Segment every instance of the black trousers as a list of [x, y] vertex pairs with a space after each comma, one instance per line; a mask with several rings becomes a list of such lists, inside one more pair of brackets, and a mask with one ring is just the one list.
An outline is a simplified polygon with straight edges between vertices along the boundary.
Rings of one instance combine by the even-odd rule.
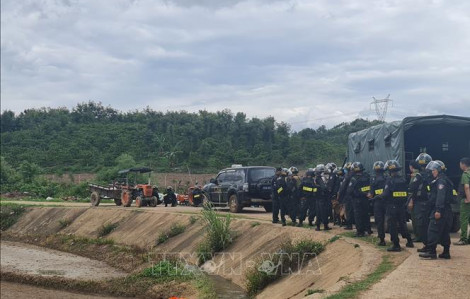
[[272, 219], [274, 222], [278, 222], [279, 220], [279, 213], [280, 209], [279, 198], [277, 196], [273, 196], [272, 203]]
[[413, 208], [414, 212], [414, 216], [416, 223], [417, 235], [424, 244], [427, 244], [427, 240], [429, 223], [430, 219], [429, 217], [430, 211], [431, 213], [429, 204], [425, 201], [421, 200], [417, 200], [413, 202], [415, 203]]
[[296, 195], [290, 197], [289, 208], [289, 215], [292, 221], [295, 223], [299, 213], [300, 198]]
[[354, 207], [352, 198], [348, 197], [346, 198], [345, 198], [346, 216], [346, 226], [349, 227], [353, 227], [351, 226], [355, 223], [354, 212]]
[[408, 231], [405, 218], [406, 216], [406, 208], [404, 203], [388, 203], [387, 206], [386, 214], [388, 218], [388, 226], [392, 242], [393, 242], [394, 246], [398, 247], [399, 243], [398, 232], [400, 232], [403, 237], [409, 240], [412, 239]]
[[280, 212], [281, 222], [285, 223], [286, 221], [285, 215], [289, 215], [289, 198], [288, 196], [282, 197], [283, 196], [279, 197], [279, 202]]
[[453, 218], [451, 208], [447, 208], [445, 212], [441, 213], [441, 218], [438, 220], [436, 220], [432, 212], [429, 218], [430, 219], [427, 233], [428, 235], [427, 246], [434, 252], [435, 252], [437, 245], [441, 244], [447, 251], [450, 246], [450, 232], [452, 224]]
[[353, 199], [354, 211], [354, 216], [356, 224], [356, 228], [357, 232], [358, 233], [362, 234], [370, 230], [370, 226], [369, 205], [369, 200], [366, 198], [355, 198]]
[[315, 200], [316, 206], [316, 210], [317, 214], [316, 221], [316, 226], [319, 227], [322, 222], [325, 226], [328, 225], [328, 215], [329, 217], [328, 210], [328, 206], [327, 199], [325, 198], [318, 198]]
[[374, 204], [374, 215], [376, 226], [377, 226], [378, 236], [381, 240], [385, 240], [385, 225], [386, 207], [386, 203], [384, 200], [380, 199], [375, 199]]

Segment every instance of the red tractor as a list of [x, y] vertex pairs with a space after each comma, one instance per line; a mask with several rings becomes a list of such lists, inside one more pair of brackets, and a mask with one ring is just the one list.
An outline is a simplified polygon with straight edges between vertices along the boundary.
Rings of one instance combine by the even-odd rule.
[[[135, 168], [126, 169], [119, 171], [119, 174], [127, 176], [125, 178], [114, 181], [112, 185], [108, 187], [106, 187], [94, 184], [89, 184], [90, 191], [92, 191], [91, 198], [91, 204], [94, 206], [98, 206], [100, 202], [101, 198], [113, 198], [117, 206], [122, 205], [126, 207], [132, 206], [131, 205], [134, 200], [137, 207], [148, 206], [154, 207], [162, 202], [159, 196], [158, 187], [150, 185], [150, 174], [152, 170], [146, 167], [133, 167]], [[138, 174], [142, 174], [145, 173], [149, 173], [148, 184], [137, 184], [137, 178]], [[134, 182], [130, 182], [130, 176], [133, 176]]]

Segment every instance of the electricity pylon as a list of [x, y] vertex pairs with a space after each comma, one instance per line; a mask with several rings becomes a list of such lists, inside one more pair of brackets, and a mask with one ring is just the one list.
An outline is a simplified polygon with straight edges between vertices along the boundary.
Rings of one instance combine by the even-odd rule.
[[372, 105], [374, 105], [376, 114], [379, 121], [385, 121], [389, 103], [392, 103], [392, 107], [393, 105], [393, 100], [389, 98], [390, 94], [385, 98], [383, 99], [377, 99], [373, 97], [372, 96], [373, 100], [370, 104], [371, 108], [372, 111]]

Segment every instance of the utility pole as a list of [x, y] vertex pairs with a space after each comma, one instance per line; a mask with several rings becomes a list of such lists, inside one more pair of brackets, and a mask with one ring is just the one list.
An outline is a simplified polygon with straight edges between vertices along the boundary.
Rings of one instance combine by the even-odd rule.
[[390, 94], [385, 98], [383, 99], [377, 99], [373, 97], [372, 96], [373, 100], [370, 104], [371, 108], [372, 111], [372, 105], [374, 105], [375, 111], [377, 115], [378, 120], [383, 122], [385, 120], [388, 108], [389, 103], [392, 103], [392, 107], [393, 105], [393, 100], [389, 98]]

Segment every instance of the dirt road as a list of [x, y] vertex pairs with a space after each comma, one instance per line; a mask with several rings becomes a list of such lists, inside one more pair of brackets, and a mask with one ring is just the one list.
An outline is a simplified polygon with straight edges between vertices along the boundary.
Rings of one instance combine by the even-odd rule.
[[49, 249], [28, 244], [15, 242], [1, 241], [1, 271], [46, 276], [59, 276], [72, 279], [95, 280], [119, 277], [123, 277], [127, 274], [110, 267], [102, 262], [59, 251]]
[[[451, 260], [427, 260], [421, 259], [415, 251], [394, 271], [362, 295], [361, 298], [421, 298], [470, 298], [470, 246], [451, 246]], [[453, 243], [459, 239], [453, 238]], [[442, 250], [441, 246], [438, 250]]]

